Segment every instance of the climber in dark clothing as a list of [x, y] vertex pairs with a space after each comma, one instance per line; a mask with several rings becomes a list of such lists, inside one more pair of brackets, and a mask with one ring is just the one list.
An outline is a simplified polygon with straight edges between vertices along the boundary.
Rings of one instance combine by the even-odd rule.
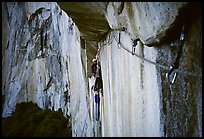
[[94, 85], [92, 87], [94, 88], [92, 88], [94, 91], [95, 109], [96, 117], [96, 121], [98, 121], [100, 116], [100, 94], [99, 94], [100, 92], [103, 97], [102, 88], [103, 86], [102, 81], [101, 68], [100, 63], [97, 63], [97, 69], [95, 75], [96, 78], [95, 81]]
[[101, 91], [99, 90], [103, 88], [102, 79], [101, 71], [101, 67], [99, 63], [98, 65], [98, 76], [96, 78], [94, 87], [94, 91], [100, 92], [98, 91]]
[[94, 87], [94, 91], [99, 91], [100, 88], [101, 90], [103, 86], [102, 83], [102, 77], [99, 77], [99, 75], [96, 79]]
[[97, 67], [97, 61], [98, 60], [94, 59], [91, 61], [93, 62], [92, 67], [92, 72], [94, 77], [96, 77]]

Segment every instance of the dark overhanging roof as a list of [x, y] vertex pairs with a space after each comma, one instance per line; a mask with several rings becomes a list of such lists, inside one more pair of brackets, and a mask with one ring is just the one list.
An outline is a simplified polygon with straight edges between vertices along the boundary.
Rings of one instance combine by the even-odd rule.
[[63, 10], [70, 16], [77, 26], [80, 32], [82, 37], [86, 40], [93, 41], [99, 41], [103, 38], [104, 34], [106, 34], [110, 28], [108, 23], [105, 17], [106, 8], [108, 3], [106, 2], [57, 2], [61, 9]]

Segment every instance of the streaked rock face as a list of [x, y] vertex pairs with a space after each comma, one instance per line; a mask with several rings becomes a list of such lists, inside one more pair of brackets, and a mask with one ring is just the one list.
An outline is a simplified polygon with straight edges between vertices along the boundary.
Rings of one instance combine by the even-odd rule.
[[[104, 87], [103, 90], [103, 102], [101, 102], [102, 108], [102, 136], [140, 136], [161, 136], [160, 125], [159, 97], [159, 86], [157, 81], [157, 73], [156, 66], [149, 63], [136, 57], [131, 54], [131, 50], [132, 42], [129, 35], [123, 32], [121, 34], [121, 43], [122, 47], [118, 45], [117, 37], [119, 32], [112, 32], [110, 35], [113, 40], [112, 44], [106, 45], [101, 47], [100, 52], [100, 58], [102, 70], [103, 82]], [[146, 57], [150, 58], [155, 63], [157, 53], [156, 49], [145, 46], [139, 43], [136, 50], [137, 54]], [[114, 35], [117, 39], [115, 40]], [[128, 51], [124, 50], [127, 49]]]
[[[59, 3], [61, 7], [65, 12], [61, 10], [57, 3], [19, 3], [2, 3], [2, 93], [5, 97], [5, 103], [3, 106], [3, 117], [8, 116], [15, 108], [16, 103], [30, 101], [37, 103], [39, 107], [55, 110], [61, 108], [65, 116], [69, 115], [72, 119], [72, 136], [121, 136], [202, 136], [202, 52], [202, 16], [201, 11], [202, 7], [192, 3], [150, 2], [138, 2], [80, 3]], [[85, 75], [88, 77], [92, 74], [88, 69], [91, 64], [91, 60], [96, 50], [93, 46], [97, 45], [97, 41], [99, 46], [98, 59], [101, 63], [103, 83], [103, 97], [100, 93], [100, 119], [96, 125], [94, 122], [94, 96], [91, 91], [94, 79], [86, 80]], [[184, 23], [185, 27], [185, 41], [179, 66], [177, 71], [178, 75], [174, 84], [170, 85], [165, 78], [166, 73], [178, 54], [178, 47], [170, 46], [171, 42], [177, 45], [181, 28]], [[132, 50], [133, 42], [137, 38], [141, 39], [136, 48], [136, 52], [137, 56], [131, 54]], [[84, 43], [81, 42], [80, 36], [84, 39]], [[85, 49], [79, 48], [82, 43]], [[122, 27], [127, 30], [121, 31]], [[119, 41], [119, 32], [120, 34], [120, 44]], [[101, 124], [101, 128], [97, 124]]]
[[[120, 3], [109, 3], [107, 12], [107, 16], [110, 27], [116, 30], [109, 33], [105, 40], [100, 42], [100, 52], [99, 52], [102, 70], [103, 84], [103, 96], [101, 104], [102, 114], [101, 118], [102, 126], [102, 136], [179, 136], [202, 136], [202, 115], [201, 99], [202, 93], [202, 71], [202, 51], [201, 53], [202, 45], [201, 35], [202, 23], [201, 6], [198, 4], [189, 4], [187, 9], [182, 12], [183, 21], [175, 21], [180, 3], [124, 3], [124, 9], [118, 11], [116, 7], [122, 7]], [[178, 75], [174, 84], [172, 85], [167, 81], [165, 75], [168, 71], [171, 64], [173, 64], [178, 53], [178, 42], [171, 46], [170, 44], [179, 40], [179, 36], [181, 32], [173, 31], [173, 40], [167, 40], [162, 44], [157, 44], [159, 47], [150, 47], [142, 43], [150, 44], [159, 41], [161, 38], [157, 36], [161, 33], [171, 28], [171, 24], [177, 25], [174, 22], [179, 22], [181, 31], [181, 25], [185, 25], [185, 42], [183, 47], [178, 70], [174, 71], [171, 76], [176, 72]], [[134, 34], [142, 40], [136, 47], [136, 55], [131, 55], [134, 37]], [[116, 29], [124, 27], [127, 27], [127, 31], [120, 31]], [[132, 10], [130, 17], [127, 9]], [[153, 21], [154, 17], [159, 20]], [[170, 35], [164, 33], [162, 36]], [[172, 19], [167, 18], [172, 15]], [[152, 37], [151, 43], [148, 41]], [[119, 41], [119, 32], [120, 34], [120, 44]], [[164, 29], [159, 25], [163, 25]], [[148, 15], [145, 18], [144, 14]], [[170, 11], [175, 8], [176, 10]], [[169, 12], [163, 12], [167, 10]]]
[[[3, 3], [2, 10], [3, 21], [2, 27], [3, 31], [2, 40], [2, 91], [5, 96], [5, 103], [3, 107], [3, 112], [2, 116], [5, 117], [9, 115], [15, 108], [16, 103], [31, 101], [37, 103], [40, 108], [48, 108], [54, 110], [61, 108], [65, 116], [72, 116], [72, 122], [73, 136], [88, 136], [92, 136], [90, 130], [91, 126], [82, 127], [85, 124], [89, 125], [89, 119], [83, 116], [87, 112], [86, 97], [87, 90], [85, 87], [84, 75], [82, 71], [80, 39], [80, 34], [77, 27], [70, 17], [63, 11], [59, 7], [56, 3], [34, 3]], [[83, 135], [81, 134], [83, 129]]]

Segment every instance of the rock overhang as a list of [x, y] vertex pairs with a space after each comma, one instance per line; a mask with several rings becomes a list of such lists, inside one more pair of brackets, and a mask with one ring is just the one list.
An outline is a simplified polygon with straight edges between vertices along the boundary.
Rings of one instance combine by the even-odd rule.
[[58, 4], [61, 8], [63, 10], [69, 15], [76, 24], [80, 32], [82, 37], [86, 40], [90, 41], [94, 41], [98, 42], [103, 38], [104, 34], [106, 34], [110, 28], [108, 23], [105, 17], [106, 8], [108, 3], [106, 2], [58, 2]]
[[[178, 23], [179, 18], [177, 17], [181, 17], [187, 13], [180, 12], [187, 6], [192, 5], [187, 2], [166, 2], [162, 3], [158, 2], [145, 2], [147, 3], [139, 2], [133, 2], [129, 3], [123, 2], [58, 2], [59, 6], [71, 17], [76, 24], [82, 36], [85, 40], [98, 42], [102, 40], [106, 36], [110, 29], [112, 30], [117, 29], [123, 27], [127, 28], [128, 32], [130, 32], [132, 38], [139, 38], [142, 42], [144, 44], [148, 46], [154, 46], [159, 45], [167, 40], [172, 39], [171, 36], [175, 36], [179, 31], [181, 27]], [[114, 12], [120, 10], [120, 13]], [[120, 8], [122, 3], [122, 9]]]

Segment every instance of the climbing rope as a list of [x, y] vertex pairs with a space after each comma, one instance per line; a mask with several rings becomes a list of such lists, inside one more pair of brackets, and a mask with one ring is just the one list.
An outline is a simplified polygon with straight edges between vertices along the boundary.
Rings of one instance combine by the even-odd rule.
[[[88, 110], [87, 113], [86, 117], [82, 131], [81, 138], [84, 133], [84, 130], [88, 116]], [[89, 107], [89, 106], [88, 105], [88, 107]]]
[[81, 138], [84, 133], [85, 125], [87, 125], [86, 122], [88, 118], [89, 111], [91, 111], [90, 107], [90, 103], [88, 99], [88, 108], [86, 117], [84, 123], [81, 136]]
[[[91, 111], [90, 107], [90, 103], [88, 99], [88, 108], [86, 116], [83, 127], [81, 136], [81, 138], [84, 133], [85, 126], [87, 125], [86, 122], [88, 118], [89, 111]], [[93, 97], [94, 99], [96, 98], [94, 97]], [[94, 91], [94, 88], [93, 89]], [[91, 90], [92, 92], [92, 89]], [[91, 94], [92, 94], [92, 93], [91, 92]]]
[[[158, 63], [157, 63], [145, 58], [144, 57], [139, 55], [140, 54], [134, 53], [133, 56], [135, 56], [147, 62], [163, 69], [168, 70], [169, 70], [169, 67], [162, 65]], [[201, 77], [203, 76], [195, 73], [184, 71], [180, 71], [182, 70], [175, 69], [176, 72], [182, 74], [180, 75], [192, 76], [197, 77]], [[124, 46], [121, 42], [120, 45], [120, 47], [127, 51], [128, 52], [132, 54], [132, 52], [126, 48]], [[116, 37], [113, 33], [113, 37], [117, 43], [119, 43], [119, 39], [118, 41]], [[170, 65], [169, 63], [168, 65]]]

